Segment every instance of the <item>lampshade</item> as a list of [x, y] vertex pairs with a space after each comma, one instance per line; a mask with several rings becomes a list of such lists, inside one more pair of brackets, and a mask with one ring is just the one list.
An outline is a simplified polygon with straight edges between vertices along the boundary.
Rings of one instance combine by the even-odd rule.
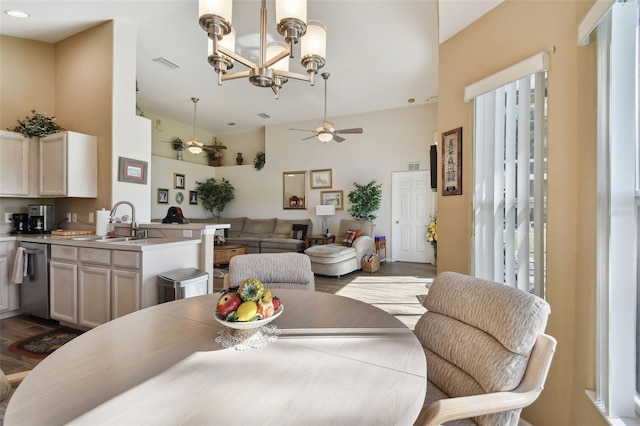
[[307, 24], [307, 31], [305, 36], [302, 40], [301, 54], [302, 58], [306, 57], [317, 56], [322, 58], [326, 58], [326, 37], [327, 31], [325, 26], [322, 22], [310, 20]]
[[279, 22], [287, 18], [293, 18], [298, 19], [306, 23], [307, 19], [307, 4], [306, 0], [276, 0], [276, 22]]
[[316, 205], [316, 215], [321, 216], [328, 216], [335, 215], [335, 206], [333, 205]]
[[215, 15], [225, 19], [230, 23], [232, 18], [232, 0], [199, 0], [199, 16], [208, 15]]
[[[268, 60], [274, 57], [278, 54], [287, 49], [287, 44], [280, 42], [270, 42], [267, 47], [266, 56], [267, 60]], [[275, 63], [271, 68], [282, 71], [289, 71], [289, 61], [287, 55], [284, 58]]]

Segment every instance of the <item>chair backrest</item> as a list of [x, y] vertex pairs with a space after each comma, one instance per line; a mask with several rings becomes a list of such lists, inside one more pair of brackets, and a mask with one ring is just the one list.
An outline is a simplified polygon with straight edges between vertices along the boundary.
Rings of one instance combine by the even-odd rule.
[[[415, 333], [424, 348], [427, 359], [428, 380], [449, 397], [458, 397], [513, 390], [520, 384], [527, 368], [532, 349], [539, 335], [544, 332], [550, 308], [547, 302], [532, 294], [497, 283], [452, 272], [443, 272], [436, 277], [423, 303], [427, 311], [416, 324]], [[518, 409], [494, 414], [475, 417], [474, 421], [480, 425], [502, 425], [517, 424], [520, 413]]]
[[263, 282], [265, 287], [271, 289], [295, 289], [315, 291], [315, 281], [309, 257], [302, 253], [268, 253], [239, 255], [231, 258], [229, 264], [229, 272], [225, 277], [224, 288], [237, 286], [243, 281], [250, 278], [256, 278]]

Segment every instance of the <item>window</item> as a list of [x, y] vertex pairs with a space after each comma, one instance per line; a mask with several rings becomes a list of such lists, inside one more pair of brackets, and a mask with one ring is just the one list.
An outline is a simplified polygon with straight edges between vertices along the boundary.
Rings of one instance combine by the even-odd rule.
[[[535, 72], [528, 73], [512, 82], [475, 97], [474, 171], [474, 236], [473, 259], [475, 276], [506, 284], [544, 297], [545, 286], [546, 178], [546, 72], [538, 65], [534, 65]], [[544, 59], [542, 68], [546, 68]]]
[[638, 380], [640, 354], [636, 337], [638, 310], [639, 257], [640, 181], [638, 123], [638, 4], [636, 0], [630, 0], [625, 3], [615, 3], [599, 24], [596, 31], [598, 58], [598, 125], [597, 180], [598, 202], [596, 336], [596, 390], [589, 393], [598, 407], [608, 419], [637, 417], [636, 402], [640, 387]]

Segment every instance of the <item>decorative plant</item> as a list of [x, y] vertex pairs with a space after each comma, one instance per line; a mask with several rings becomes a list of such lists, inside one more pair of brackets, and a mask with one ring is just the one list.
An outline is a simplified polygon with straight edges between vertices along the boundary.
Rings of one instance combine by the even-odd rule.
[[[136, 113], [138, 116], [145, 117], [144, 112], [140, 107], [137, 102], [137, 98], [136, 100]], [[137, 79], [136, 82], [136, 96], [139, 91], [139, 87]]]
[[367, 220], [372, 221], [378, 216], [374, 213], [380, 208], [381, 203], [382, 193], [381, 188], [382, 184], [378, 184], [374, 179], [368, 183], [363, 185], [354, 182], [355, 189], [348, 194], [348, 198], [351, 204], [351, 206], [348, 211], [354, 219], [361, 220]]
[[218, 181], [214, 178], [210, 178], [203, 182], [196, 182], [196, 190], [204, 208], [209, 211], [218, 219], [220, 218], [222, 212], [227, 204], [235, 198], [234, 192], [235, 190], [229, 181], [224, 178]]
[[426, 234], [427, 240], [433, 247], [435, 250], [437, 247], [437, 216], [432, 216], [429, 223], [427, 226], [427, 230]]
[[202, 149], [206, 152], [209, 159], [214, 162], [219, 162], [212, 165], [219, 165], [222, 157], [223, 157], [223, 149], [226, 149], [226, 146], [222, 145], [218, 139], [215, 136], [213, 145], [205, 145]]
[[12, 129], [8, 128], [8, 130], [20, 133], [28, 137], [40, 137], [66, 130], [55, 122], [55, 117], [46, 115], [35, 110], [31, 110], [34, 116], [25, 118], [24, 121], [18, 120], [19, 125]]
[[264, 167], [266, 159], [266, 156], [264, 151], [259, 151], [256, 155], [256, 156], [254, 160], [254, 166], [256, 170], [260, 170]]

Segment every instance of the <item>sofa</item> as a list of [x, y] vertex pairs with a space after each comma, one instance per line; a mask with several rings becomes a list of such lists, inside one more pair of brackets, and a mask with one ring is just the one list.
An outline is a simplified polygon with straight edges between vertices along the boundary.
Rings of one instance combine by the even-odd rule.
[[213, 218], [203, 219], [188, 219], [192, 223], [212, 223], [229, 224], [231, 228], [225, 229], [225, 238], [228, 243], [241, 244], [247, 244], [249, 253], [260, 253], [305, 252], [305, 235], [312, 235], [312, 219], [281, 219], [277, 218], [261, 219], [253, 219], [245, 217], [229, 218]]

